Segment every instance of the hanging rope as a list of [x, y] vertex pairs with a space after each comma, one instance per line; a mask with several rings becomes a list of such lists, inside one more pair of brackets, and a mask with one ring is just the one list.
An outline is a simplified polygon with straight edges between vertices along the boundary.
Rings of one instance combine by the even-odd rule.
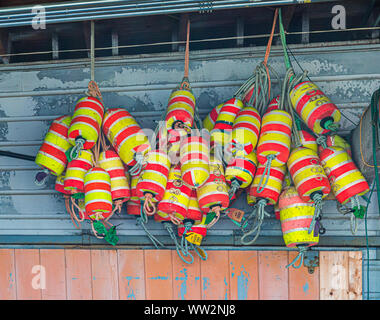
[[[288, 267], [292, 266], [296, 269], [299, 269], [303, 264], [303, 262], [306, 251], [310, 250], [309, 249], [307, 246], [298, 246], [299, 253], [298, 254], [293, 261], [286, 266], [286, 268], [290, 268]], [[296, 264], [299, 259], [299, 263], [297, 266]]]
[[180, 89], [190, 89], [189, 78], [188, 80], [189, 74], [189, 48], [190, 28], [190, 19], [188, 19], [187, 22], [187, 35], [185, 51], [185, 59], [184, 72], [184, 76], [182, 82], [180, 86]]
[[143, 167], [144, 157], [144, 156], [141, 152], [137, 152], [135, 155], [135, 158], [136, 164], [129, 169], [129, 173], [134, 176], [135, 175], [139, 175]]
[[[321, 218], [322, 217], [320, 217], [322, 209], [322, 196], [320, 193], [316, 193], [313, 197], [312, 199], [314, 203], [313, 204], [315, 211], [311, 222], [308, 230], [309, 235], [314, 229], [314, 235], [318, 233], [318, 232], [321, 233], [320, 231], [320, 229], [321, 231], [319, 222]], [[318, 221], [318, 225], [317, 223]]]
[[235, 195], [236, 191], [240, 188], [240, 184], [238, 180], [237, 179], [233, 179], [231, 183], [231, 186], [228, 192], [230, 201], [231, 201], [232, 197]]
[[[267, 158], [266, 165], [258, 185], [257, 188], [257, 193], [261, 193], [265, 188], [266, 187], [269, 180], [270, 175], [271, 165], [272, 161], [276, 158], [276, 155], [272, 154], [271, 154], [267, 156]], [[263, 183], [264, 177], [266, 177], [264, 184]]]
[[[192, 264], [194, 261], [194, 259], [190, 252], [187, 252], [187, 254], [185, 254], [182, 252], [182, 248], [179, 244], [178, 242], [171, 223], [169, 222], [163, 222], [165, 228], [174, 242], [174, 245], [175, 243], [177, 253], [181, 259], [183, 261], [187, 264]], [[185, 258], [190, 256], [190, 260], [186, 260]]]
[[[248, 220], [252, 217], [250, 216], [255, 216], [255, 220], [253, 224], [254, 227], [249, 231], [243, 234], [241, 238], [241, 243], [244, 245], [250, 245], [254, 243], [257, 239], [260, 233], [262, 224], [266, 215], [267, 217], [271, 216], [269, 214], [265, 212], [265, 207], [267, 203], [267, 199], [260, 199], [256, 205], [253, 211], [247, 219]], [[249, 241], [245, 241], [245, 240], [248, 236], [252, 236], [251, 235], [256, 232], [256, 234], [253, 238], [253, 239]]]

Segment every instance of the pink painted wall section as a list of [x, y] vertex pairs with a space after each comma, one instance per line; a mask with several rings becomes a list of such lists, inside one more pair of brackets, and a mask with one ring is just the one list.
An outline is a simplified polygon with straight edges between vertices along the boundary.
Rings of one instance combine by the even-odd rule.
[[118, 299], [127, 300], [198, 300], [202, 299], [231, 300], [288, 300], [350, 299], [357, 300], [362, 298], [362, 251], [320, 252], [320, 267], [315, 268], [314, 273], [310, 274], [305, 266], [298, 269], [285, 267], [298, 255], [296, 251], [212, 250], [208, 250], [208, 258], [205, 262], [194, 253], [194, 263], [189, 265], [183, 262], [174, 250], [161, 250], [39, 249], [0, 249], [0, 300], [9, 300], [53, 299], [60, 300]]

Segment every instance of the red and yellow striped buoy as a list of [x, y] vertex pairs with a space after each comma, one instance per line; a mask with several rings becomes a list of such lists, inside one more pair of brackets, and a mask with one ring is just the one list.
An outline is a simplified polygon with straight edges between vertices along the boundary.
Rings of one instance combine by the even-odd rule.
[[318, 146], [317, 141], [315, 136], [304, 130], [299, 130], [298, 132], [300, 140], [301, 146], [308, 148], [314, 151], [314, 152], [318, 152]]
[[243, 103], [240, 99], [232, 98], [223, 104], [219, 113], [213, 129], [211, 132], [211, 143], [215, 143], [221, 146], [227, 145], [231, 140], [231, 134], [233, 125], [236, 117], [239, 112], [243, 107]]
[[50, 126], [48, 132], [45, 136], [44, 141], [39, 150], [37, 154], [34, 162], [42, 168], [48, 169], [52, 174], [57, 176], [63, 173], [66, 167], [67, 163], [67, 158], [65, 153], [71, 146], [68, 140], [68, 131], [70, 124], [71, 120], [71, 116], [61, 116], [54, 120]]
[[136, 157], [140, 154], [142, 158], [151, 148], [148, 138], [136, 121], [128, 111], [122, 108], [114, 108], [112, 109], [108, 109], [104, 116], [103, 123], [103, 131], [124, 163], [129, 166], [134, 166], [137, 161]]
[[136, 187], [138, 183], [140, 175], [130, 175], [128, 171], [128, 169], [126, 169], [125, 172], [126, 176], [128, 173], [130, 180], [130, 188], [131, 192], [130, 201], [139, 202], [140, 202], [140, 199], [138, 195], [137, 196], [137, 191]]
[[116, 152], [111, 150], [107, 150], [100, 153], [98, 163], [100, 168], [104, 169], [109, 173], [111, 181], [111, 193], [113, 202], [118, 201], [124, 202], [128, 201], [131, 195], [129, 183], [128, 179], [126, 176], [124, 167], [122, 162], [120, 158]]
[[182, 142], [180, 148], [180, 163], [182, 179], [184, 183], [193, 188], [197, 188], [203, 185], [207, 180], [209, 176], [209, 150], [208, 141], [204, 137], [200, 136], [187, 136]]
[[317, 134], [324, 134], [331, 131], [332, 125], [336, 125], [340, 121], [341, 115], [340, 111], [320, 89], [317, 85], [309, 81], [305, 81], [296, 85], [291, 91], [290, 96], [291, 101], [294, 108], [303, 120], [312, 131]]
[[197, 195], [200, 207], [203, 212], [207, 213], [213, 210], [217, 210], [222, 211], [229, 207], [229, 202], [228, 189], [224, 173], [224, 168], [222, 162], [218, 158], [211, 154], [210, 161], [210, 175], [208, 179], [204, 185], [197, 189]]
[[240, 188], [243, 189], [249, 186], [252, 182], [256, 172], [257, 162], [257, 158], [255, 152], [245, 155], [240, 152], [238, 152], [234, 158], [228, 164], [226, 168], [225, 174], [226, 182], [230, 185], [231, 189], [229, 191], [230, 199], [235, 192]]
[[319, 194], [324, 199], [329, 193], [331, 188], [327, 177], [322, 167], [318, 156], [316, 152], [310, 149], [303, 147], [299, 147], [294, 149], [293, 149], [289, 157], [287, 164], [289, 171], [295, 186], [302, 200], [306, 202], [314, 201], [313, 198], [315, 194]]
[[202, 220], [203, 213], [202, 212], [200, 208], [197, 196], [197, 191], [194, 189], [192, 189], [189, 201], [187, 213], [185, 217], [185, 219], [188, 219], [194, 221]]
[[159, 202], [156, 215], [163, 217], [169, 216], [169, 219], [174, 223], [178, 225], [184, 218], [186, 216], [189, 202], [191, 194], [191, 188], [189, 187], [183, 182], [181, 174], [181, 169], [178, 165], [172, 167], [169, 172], [168, 180], [165, 192], [163, 197], [161, 201]]
[[286, 187], [279, 198], [279, 203], [281, 227], [284, 241], [287, 247], [305, 246], [309, 247], [318, 244], [319, 240], [319, 233], [308, 232], [309, 228], [314, 216], [315, 210], [311, 203], [303, 201], [299, 196], [297, 190], [293, 187]]
[[320, 154], [320, 159], [324, 170], [327, 175], [332, 188], [332, 190], [336, 198], [341, 204], [345, 204], [351, 200], [355, 196], [359, 196], [363, 195], [369, 191], [369, 186], [363, 175], [358, 169], [347, 152], [343, 148], [331, 146], [332, 147], [325, 148]]
[[57, 176], [55, 184], [55, 190], [63, 194], [67, 195], [71, 195], [71, 194], [70, 190], [66, 190], [64, 189], [64, 185], [65, 173], [60, 174], [62, 175]]
[[[350, 157], [352, 157], [351, 147], [350, 145], [345, 139], [338, 135], [334, 134], [332, 135], [330, 135], [326, 136], [326, 143], [327, 147], [339, 147], [343, 149], [347, 152]], [[318, 148], [318, 152], [321, 153], [323, 150], [324, 149], [322, 145], [321, 144]]]
[[260, 132], [261, 121], [261, 117], [256, 108], [252, 107], [245, 107], [240, 110], [236, 117], [233, 125], [232, 132], [231, 136], [232, 140], [230, 144], [229, 151], [234, 155], [238, 151], [244, 151], [247, 155], [254, 151], [256, 147], [258, 140]]
[[84, 178], [85, 198], [85, 203], [86, 215], [88, 219], [95, 220], [104, 220], [108, 218], [111, 214], [113, 209], [112, 206], [111, 183], [110, 176], [107, 171], [99, 167], [93, 167], [86, 173]]
[[280, 195], [286, 171], [286, 166], [273, 167], [270, 169], [269, 176], [266, 186], [260, 186], [260, 182], [265, 171], [265, 165], [259, 164], [257, 168], [255, 177], [249, 189], [249, 196], [252, 202], [255, 203], [260, 199], [266, 199], [268, 203], [272, 204], [276, 204]]
[[156, 203], [162, 200], [165, 193], [170, 167], [170, 161], [168, 156], [164, 151], [154, 150], [147, 153], [145, 157], [143, 168], [136, 186], [136, 193], [140, 201], [144, 202], [144, 206], [145, 212], [149, 215], [155, 214], [155, 209], [152, 211], [147, 211], [148, 207], [148, 203], [152, 207]]
[[94, 146], [97, 141], [99, 134], [104, 114], [104, 107], [102, 103], [97, 99], [93, 97], [82, 97], [76, 104], [73, 115], [68, 132], [69, 142], [74, 146], [76, 146], [78, 152], [82, 149], [90, 149]]
[[93, 152], [90, 150], [82, 150], [78, 156], [78, 158], [70, 161], [67, 166], [64, 182], [64, 189], [73, 193], [84, 193], [84, 180], [86, 172], [92, 168], [94, 160]]
[[262, 119], [262, 123], [259, 141], [257, 148], [257, 158], [259, 163], [264, 164], [271, 160], [271, 166], [281, 166], [285, 164], [288, 159], [290, 151], [291, 137], [292, 119], [290, 114], [283, 110], [272, 110], [272, 111], [265, 113]]
[[195, 107], [195, 98], [193, 94], [190, 90], [182, 89], [175, 89], [171, 94], [169, 98], [165, 120], [167, 128], [170, 134], [172, 130], [175, 130], [179, 125], [179, 128], [183, 128], [183, 126], [190, 128], [193, 126]]
[[140, 202], [137, 202], [129, 200], [126, 205], [127, 214], [132, 215], [140, 216], [141, 212], [141, 206]]
[[203, 128], [207, 129], [210, 133], [213, 130], [214, 126], [220, 111], [223, 105], [223, 102], [212, 109], [211, 111], [206, 117], [203, 121]]

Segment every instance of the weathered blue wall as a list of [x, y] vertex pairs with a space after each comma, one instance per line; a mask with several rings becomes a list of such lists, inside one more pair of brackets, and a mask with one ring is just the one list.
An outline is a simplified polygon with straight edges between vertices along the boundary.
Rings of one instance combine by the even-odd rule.
[[[76, 101], [86, 89], [90, 77], [89, 60], [72, 60], [58, 62], [5, 65], [0, 66], [0, 149], [35, 155], [53, 119], [63, 114], [72, 113]], [[38, 169], [34, 163], [0, 156], [0, 243], [25, 243], [100, 243], [87, 236], [88, 231], [76, 230], [65, 210], [63, 197], [54, 191], [54, 178], [50, 179], [46, 186], [38, 187], [34, 184], [34, 177]], [[361, 43], [296, 46], [290, 47], [303, 68], [309, 70], [309, 75], [339, 107], [342, 112], [351, 122], [343, 116], [341, 134], [347, 134], [358, 122], [364, 108], [368, 106], [372, 94], [380, 85], [380, 43]], [[183, 54], [179, 53], [160, 54], [97, 59], [95, 76], [107, 107], [124, 107], [134, 115], [142, 127], [154, 128], [154, 120], [158, 120], [165, 109], [171, 90], [179, 84], [183, 75]], [[238, 88], [252, 73], [257, 63], [262, 62], [265, 47], [190, 52], [190, 79], [202, 119], [216, 105], [231, 97]], [[327, 232], [320, 242], [324, 246], [334, 245], [361, 246], [364, 242], [364, 222], [360, 221], [356, 237], [351, 236], [349, 217], [337, 213], [335, 201], [326, 201], [323, 210], [323, 219]], [[121, 218], [112, 217], [113, 224], [120, 224], [117, 230], [123, 244], [149, 243], [142, 230], [135, 225], [134, 218], [126, 216], [125, 207]], [[205, 243], [211, 245], [216, 244], [239, 245], [239, 236], [234, 224], [224, 218], [210, 230]], [[280, 222], [272, 218], [266, 218], [257, 244], [282, 245]], [[368, 215], [368, 235], [379, 244], [380, 219], [374, 194]], [[281, 48], [274, 46], [269, 63], [283, 76], [285, 71]], [[150, 220], [148, 227], [157, 235], [166, 235], [159, 223]], [[236, 206], [248, 210], [244, 195]], [[377, 258], [371, 260], [374, 275], [379, 261]], [[371, 295], [378, 298], [380, 289], [371, 289]], [[274, 94], [279, 93], [278, 83], [274, 83]], [[294, 63], [295, 70], [299, 71], [298, 65]], [[89, 225], [83, 224], [84, 229], [88, 229]]]

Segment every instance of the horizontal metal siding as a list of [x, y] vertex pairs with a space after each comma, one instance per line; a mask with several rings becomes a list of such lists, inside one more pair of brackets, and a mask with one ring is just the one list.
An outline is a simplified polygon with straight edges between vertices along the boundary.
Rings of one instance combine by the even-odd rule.
[[[19, 64], [0, 67], [0, 149], [34, 155], [40, 146], [52, 120], [58, 116], [72, 113], [76, 100], [85, 92], [90, 76], [88, 59], [62, 62]], [[50, 179], [45, 187], [34, 186], [34, 176], [38, 169], [34, 164], [21, 160], [0, 157], [0, 242], [22, 242], [88, 243], [100, 243], [95, 239], [88, 240], [87, 231], [78, 230], [74, 228], [64, 206], [63, 198], [54, 191], [54, 178]], [[130, 111], [144, 128], [153, 128], [164, 112], [171, 90], [179, 84], [183, 75], [183, 53], [169, 53], [128, 57], [97, 59], [95, 75], [107, 107], [123, 107]], [[380, 47], [378, 43], [343, 43], [327, 46], [320, 44], [290, 47], [304, 69], [309, 70], [309, 75], [339, 107], [346, 117], [357, 123], [372, 94], [380, 86], [380, 68], [378, 61]], [[258, 63], [262, 61], [265, 47], [190, 52], [190, 80], [202, 118], [216, 105], [231, 97], [238, 88], [251, 74]], [[347, 239], [354, 245], [357, 238], [363, 243], [364, 222], [360, 220], [356, 239], [351, 237], [349, 218], [337, 212], [334, 201], [326, 201], [323, 210], [323, 221], [327, 232], [324, 238], [337, 243]], [[228, 219], [223, 219], [210, 230], [205, 244], [239, 244], [238, 230]], [[122, 223], [117, 229], [123, 243], [149, 243], [141, 229], [136, 225], [133, 217], [126, 216], [124, 206], [121, 218], [112, 218], [114, 224]], [[283, 244], [279, 221], [269, 217], [264, 222], [258, 244], [274, 244], [279, 245]], [[368, 234], [373, 237], [379, 236], [380, 224], [374, 195], [368, 214]], [[283, 76], [285, 71], [281, 48], [274, 45], [269, 63]], [[167, 235], [160, 224], [150, 220], [148, 227], [157, 235]], [[343, 117], [341, 134], [348, 133], [355, 126]], [[234, 205], [247, 211], [252, 209], [245, 204], [245, 196]], [[279, 85], [275, 82], [274, 92], [279, 93]], [[299, 71], [298, 66], [294, 63], [295, 70]], [[90, 226], [83, 224], [85, 229]]]

